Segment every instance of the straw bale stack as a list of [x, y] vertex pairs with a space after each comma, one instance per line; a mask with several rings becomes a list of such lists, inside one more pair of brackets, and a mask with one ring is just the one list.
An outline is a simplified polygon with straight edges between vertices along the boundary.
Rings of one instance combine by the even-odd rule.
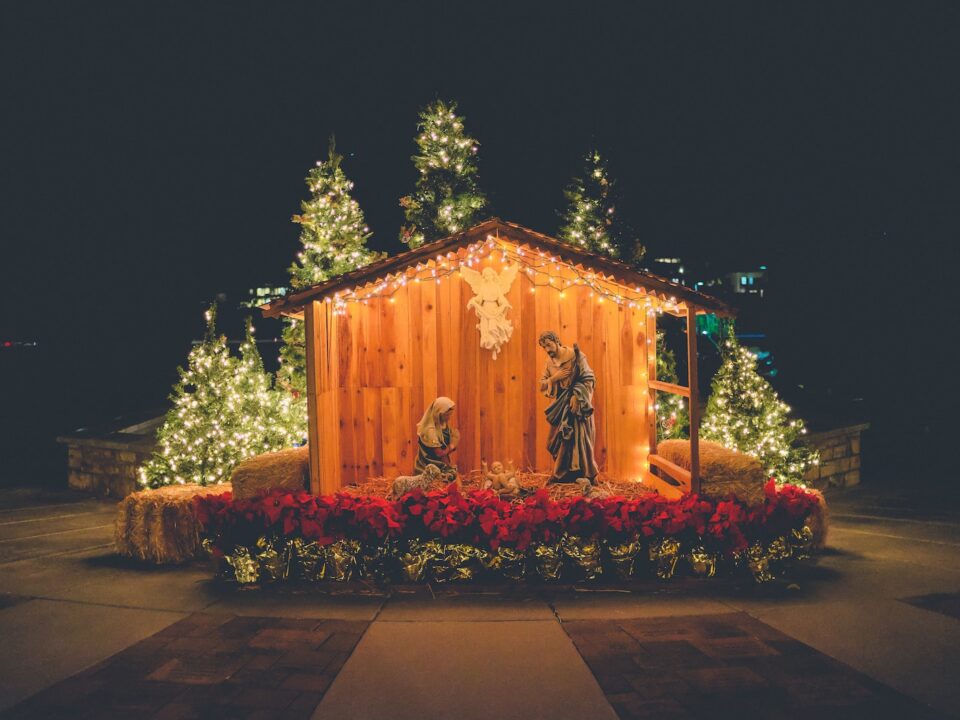
[[194, 485], [178, 485], [137, 492], [127, 496], [118, 505], [118, 512], [115, 524], [115, 547], [118, 554], [158, 564], [179, 563], [193, 558], [200, 549], [200, 530], [196, 517], [193, 500], [197, 496], [229, 492], [231, 488], [229, 484], [205, 487]]
[[[701, 494], [708, 497], [724, 497], [732, 493], [742, 500], [751, 503], [761, 503], [764, 499], [763, 487], [768, 478], [759, 460], [752, 456], [723, 446], [716, 442], [700, 440], [700, 462]], [[690, 443], [686, 440], [666, 440], [657, 444], [657, 454], [687, 470], [691, 469], [690, 452]]]
[[258, 455], [244, 460], [234, 470], [230, 478], [234, 499], [249, 499], [265, 491], [278, 489], [293, 490], [309, 489], [309, 449], [305, 446]]
[[[701, 495], [720, 499], [731, 493], [752, 505], [764, 502], [763, 486], [769, 478], [758, 460], [750, 455], [726, 448], [716, 442], [700, 440]], [[811, 487], [806, 490], [817, 495], [819, 501], [817, 509], [807, 521], [813, 533], [813, 545], [817, 550], [825, 547], [829, 522], [828, 508], [823, 494]], [[690, 469], [690, 445], [688, 440], [667, 440], [657, 444], [657, 454], [686, 469]]]

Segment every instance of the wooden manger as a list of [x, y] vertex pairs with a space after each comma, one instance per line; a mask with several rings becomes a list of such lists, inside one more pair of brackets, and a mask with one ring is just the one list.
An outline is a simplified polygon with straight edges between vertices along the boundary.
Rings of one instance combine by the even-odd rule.
[[[549, 400], [537, 390], [545, 359], [537, 337], [545, 330], [556, 331], [565, 345], [577, 343], [595, 372], [596, 458], [605, 477], [642, 483], [672, 498], [699, 487], [696, 315], [702, 313], [730, 314], [729, 308], [716, 299], [610, 259], [593, 254], [511, 223], [493, 218], [466, 231], [389, 258], [263, 306], [266, 317], [288, 316], [306, 322], [310, 479], [313, 493], [328, 493], [375, 478], [411, 473], [417, 450], [415, 424], [437, 395], [456, 400], [454, 423], [462, 435], [454, 462], [465, 472], [477, 471], [482, 459], [514, 460], [525, 473], [550, 473], [553, 462], [547, 450], [548, 425], [543, 414]], [[503, 270], [515, 265], [520, 271], [506, 294], [512, 334], [495, 359], [491, 350], [481, 347], [477, 318], [467, 305], [475, 294], [460, 268]], [[657, 390], [687, 397], [690, 417], [691, 463], [688, 471], [656, 453], [656, 402]], [[689, 377], [686, 387], [656, 380], [656, 317], [664, 312], [686, 319]]]

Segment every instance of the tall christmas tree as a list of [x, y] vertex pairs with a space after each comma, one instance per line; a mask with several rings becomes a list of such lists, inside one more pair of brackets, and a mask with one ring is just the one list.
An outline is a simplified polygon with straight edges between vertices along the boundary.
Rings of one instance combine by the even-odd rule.
[[816, 451], [800, 441], [806, 430], [802, 420], [788, 417], [790, 409], [778, 396], [770, 384], [757, 372], [757, 358], [749, 349], [741, 347], [732, 336], [724, 344], [724, 360], [712, 383], [712, 389], [701, 427], [701, 437], [755, 456], [778, 482], [800, 482], [805, 472], [819, 461]]
[[455, 114], [456, 104], [438, 100], [421, 111], [416, 140], [419, 152], [411, 158], [419, 173], [414, 192], [400, 199], [408, 224], [401, 229], [400, 240], [414, 249], [425, 242], [452, 234], [471, 226], [480, 220], [488, 201], [479, 188], [477, 178], [478, 142], [465, 133], [463, 118]]
[[[312, 196], [301, 203], [301, 213], [293, 216], [293, 221], [301, 226], [300, 239], [303, 248], [290, 268], [291, 286], [296, 289], [312, 286], [336, 276], [356, 269], [378, 259], [379, 255], [367, 248], [366, 243], [371, 235], [360, 206], [351, 195], [353, 184], [345, 175], [341, 167], [342, 156], [335, 151], [335, 141], [331, 138], [327, 160], [318, 162], [305, 179]], [[281, 365], [278, 375], [278, 383], [290, 391], [298, 402], [305, 403], [306, 383], [305, 328], [302, 322], [287, 320], [283, 332], [284, 344], [280, 352]]]
[[172, 405], [158, 433], [158, 448], [153, 455], [139, 470], [141, 484], [153, 487], [178, 483], [216, 484], [228, 480], [233, 467], [242, 460], [253, 455], [290, 446], [300, 439], [297, 419], [283, 393], [272, 390], [269, 375], [265, 372], [250, 328], [241, 350], [240, 360], [230, 355], [224, 336], [217, 334], [215, 323], [216, 310], [214, 305], [206, 314], [207, 326], [203, 341], [190, 352], [186, 369], [178, 368], [180, 377], [171, 394]]
[[582, 174], [574, 178], [564, 192], [567, 204], [561, 214], [561, 225], [557, 235], [559, 239], [589, 251], [616, 257], [626, 254], [632, 262], [640, 262], [645, 252], [644, 247], [636, 240], [629, 238], [616, 213], [614, 188], [615, 182], [610, 176], [606, 162], [598, 151], [592, 149], [585, 157], [585, 164]]

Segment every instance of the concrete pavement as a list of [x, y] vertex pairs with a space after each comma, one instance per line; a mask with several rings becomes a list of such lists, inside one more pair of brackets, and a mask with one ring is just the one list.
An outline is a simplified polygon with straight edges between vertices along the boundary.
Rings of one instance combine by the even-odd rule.
[[[110, 551], [113, 504], [59, 493], [0, 492], [0, 633], [7, 651], [0, 654], [0, 711], [43, 690], [80, 692], [88, 686], [71, 675], [96, 673], [106, 683], [124, 647], [150, 653], [158, 633], [206, 618], [250, 617], [261, 633], [296, 619], [370, 624], [337, 674], [321, 677], [308, 667], [294, 679], [276, 671], [276, 682], [298, 688], [294, 694], [276, 691], [269, 702], [288, 702], [290, 717], [342, 717], [382, 716], [388, 706], [392, 717], [635, 717], [679, 711], [676, 698], [651, 701], [667, 685], [642, 669], [617, 678], [599, 671], [652, 653], [668, 666], [674, 657], [697, 658], [678, 668], [668, 690], [682, 699], [701, 693], [682, 710], [694, 718], [712, 694], [733, 687], [756, 708], [772, 707], [772, 691], [831, 696], [822, 684], [799, 688], [763, 670], [768, 665], [749, 653], [801, 658], [779, 634], [834, 661], [820, 663], [837, 702], [882, 702], [881, 707], [900, 707], [891, 698], [906, 696], [948, 715], [960, 715], [960, 694], [952, 677], [960, 663], [960, 620], [907, 598], [960, 591], [960, 515], [948, 507], [916, 508], [906, 499], [858, 490], [830, 498], [833, 520], [828, 552], [796, 575], [796, 587], [736, 588], [725, 582], [646, 583], [624, 592], [609, 588], [515, 589], [477, 587], [395, 588], [391, 594], [326, 592], [293, 593], [225, 589], [212, 583], [204, 563], [169, 569], [147, 568], [115, 558]], [[651, 629], [664, 619], [677, 618], [668, 640], [643, 645]], [[711, 656], [718, 621], [739, 641]], [[157, 714], [189, 707], [157, 692]], [[270, 652], [251, 639], [254, 662], [266, 664]], [[159, 688], [155, 667], [138, 680], [146, 688]], [[296, 683], [326, 683], [323, 690], [305, 690]], [[621, 641], [641, 644], [630, 651], [613, 647]], [[684, 628], [701, 627], [701, 635], [687, 639]], [[630, 635], [634, 620], [648, 629]], [[166, 664], [182, 660], [163, 655]]]

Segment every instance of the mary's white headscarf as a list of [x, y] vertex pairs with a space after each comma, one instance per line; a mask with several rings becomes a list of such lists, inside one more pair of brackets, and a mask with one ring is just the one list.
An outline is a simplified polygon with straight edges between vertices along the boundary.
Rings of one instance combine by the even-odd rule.
[[417, 434], [425, 443], [431, 446], [436, 446], [440, 444], [441, 433], [443, 425], [440, 420], [440, 416], [455, 406], [454, 401], [447, 397], [442, 396], [435, 399], [426, 410], [417, 425]]

